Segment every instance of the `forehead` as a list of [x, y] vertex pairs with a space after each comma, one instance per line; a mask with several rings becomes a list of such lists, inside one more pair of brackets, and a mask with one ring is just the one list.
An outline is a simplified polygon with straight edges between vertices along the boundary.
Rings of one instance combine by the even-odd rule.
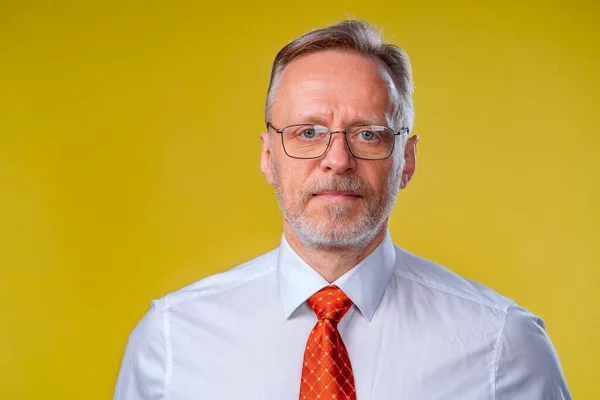
[[323, 122], [332, 123], [337, 122], [344, 123], [350, 120], [360, 120], [364, 122], [383, 122], [389, 103], [388, 91], [391, 80], [387, 71], [380, 62], [354, 52], [335, 50], [327, 50], [302, 56], [291, 62], [282, 72], [274, 95], [275, 99], [272, 112], [274, 118], [283, 119], [283, 123], [311, 122], [299, 119], [310, 117]]

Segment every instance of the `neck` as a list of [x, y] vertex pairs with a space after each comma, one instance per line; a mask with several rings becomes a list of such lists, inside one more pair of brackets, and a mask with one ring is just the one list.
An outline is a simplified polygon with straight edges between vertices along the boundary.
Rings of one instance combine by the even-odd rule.
[[325, 279], [330, 283], [332, 283], [355, 266], [369, 255], [382, 241], [385, 236], [387, 229], [387, 221], [383, 226], [375, 238], [369, 243], [364, 246], [355, 247], [331, 248], [315, 248], [304, 245], [294, 232], [290, 225], [284, 220], [283, 229], [284, 235], [291, 248], [310, 266]]

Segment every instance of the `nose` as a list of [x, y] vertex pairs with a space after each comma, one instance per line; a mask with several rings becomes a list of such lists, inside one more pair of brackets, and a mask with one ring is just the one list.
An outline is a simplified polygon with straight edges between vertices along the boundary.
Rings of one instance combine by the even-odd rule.
[[331, 135], [331, 142], [321, 161], [321, 169], [325, 172], [331, 171], [336, 174], [343, 174], [353, 170], [356, 168], [356, 158], [351, 154], [347, 144], [345, 134], [342, 132], [333, 132]]

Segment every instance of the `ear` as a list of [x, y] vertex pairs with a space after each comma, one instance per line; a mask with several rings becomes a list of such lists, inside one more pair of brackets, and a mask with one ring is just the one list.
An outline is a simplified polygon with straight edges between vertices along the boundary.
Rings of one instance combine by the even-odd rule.
[[261, 132], [260, 136], [262, 145], [260, 161], [260, 168], [263, 175], [269, 184], [272, 185], [274, 184], [271, 162], [271, 149], [270, 142], [271, 140], [269, 132]]
[[402, 175], [401, 183], [400, 188], [403, 189], [407, 186], [411, 179], [414, 174], [416, 167], [417, 145], [419, 138], [417, 135], [408, 138], [405, 148], [405, 163]]

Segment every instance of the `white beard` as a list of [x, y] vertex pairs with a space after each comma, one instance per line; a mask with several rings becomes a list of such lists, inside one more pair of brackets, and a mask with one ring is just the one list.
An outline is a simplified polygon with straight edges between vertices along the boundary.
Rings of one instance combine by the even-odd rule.
[[[271, 152], [271, 163], [275, 189], [278, 202], [284, 218], [289, 224], [298, 238], [306, 247], [318, 249], [364, 247], [371, 243], [379, 233], [387, 221], [395, 203], [400, 186], [400, 170], [395, 163], [388, 179], [387, 192], [383, 195], [375, 193], [369, 185], [358, 177], [350, 175], [329, 175], [321, 181], [309, 182], [300, 193], [292, 195], [288, 203], [286, 198], [287, 193], [283, 193], [280, 177]], [[340, 204], [333, 204], [324, 206], [325, 216], [311, 218], [307, 212], [308, 205], [313, 193], [325, 190], [335, 190], [352, 191], [361, 195], [364, 206], [363, 212], [353, 218], [350, 214], [354, 205]]]

